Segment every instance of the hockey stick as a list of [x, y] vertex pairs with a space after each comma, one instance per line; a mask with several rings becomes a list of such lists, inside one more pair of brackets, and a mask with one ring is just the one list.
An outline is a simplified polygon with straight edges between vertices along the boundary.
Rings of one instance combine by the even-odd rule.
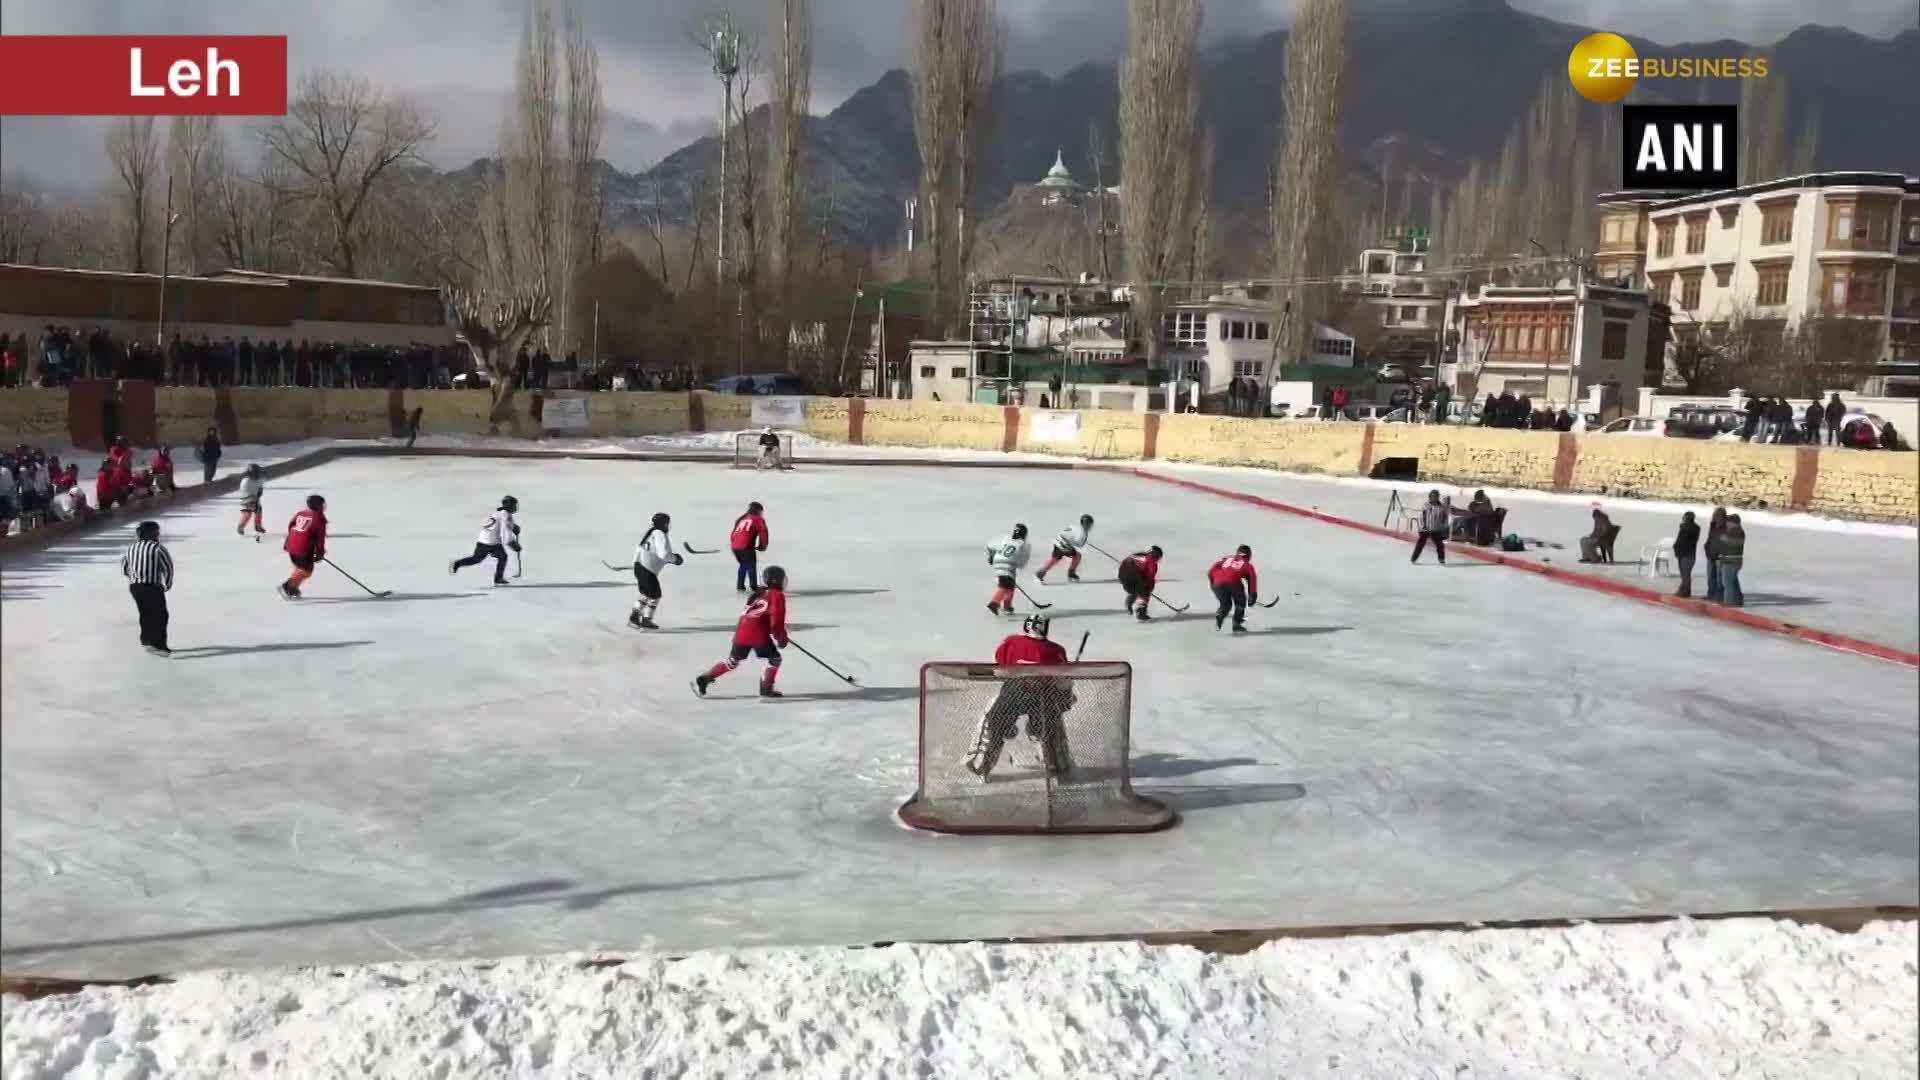
[[1280, 598], [1277, 594], [1272, 600], [1264, 604], [1256, 603], [1250, 606], [1266, 609], [1270, 609], [1274, 607], [1279, 603]]
[[630, 570], [632, 566], [626, 565], [618, 565], [602, 560], [603, 566], [610, 571], [619, 572], [626, 572]]
[[1085, 631], [1083, 635], [1082, 639], [1074, 655], [1074, 661], [1079, 662], [1081, 656], [1084, 652], [1084, 650], [1090, 637], [1090, 631]]
[[1108, 558], [1118, 564], [1122, 561], [1100, 547], [1093, 544], [1089, 541], [1086, 546]]
[[329, 559], [321, 559], [374, 598], [383, 599], [392, 595], [394, 590], [376, 591], [371, 589]]
[[1155, 594], [1151, 598], [1176, 613], [1185, 613], [1190, 609], [1191, 604], [1180, 606], [1176, 606], [1166, 601]]
[[683, 541], [683, 546], [689, 554], [698, 555], [718, 554], [719, 549], [706, 550], [696, 549], [689, 544]]
[[1016, 588], [1029, 602], [1035, 608], [1043, 610], [1052, 608], [1053, 604], [1040, 602], [1025, 590], [1025, 588], [1016, 581]]
[[858, 685], [856, 681], [852, 676], [843, 674], [811, 652], [798, 642], [790, 638], [787, 644], [796, 649], [827, 671], [851, 685]]

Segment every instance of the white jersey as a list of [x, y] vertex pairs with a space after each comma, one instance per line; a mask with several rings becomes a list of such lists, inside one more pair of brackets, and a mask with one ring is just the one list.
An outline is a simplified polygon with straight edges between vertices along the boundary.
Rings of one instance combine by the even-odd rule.
[[1055, 539], [1055, 547], [1077, 552], [1085, 548], [1090, 539], [1090, 528], [1076, 524], [1058, 532]]
[[634, 555], [634, 562], [638, 565], [652, 573], [658, 574], [665, 566], [673, 564], [675, 557], [668, 532], [658, 529], [650, 529], [637, 546]]
[[516, 541], [521, 529], [514, 520], [512, 513], [504, 509], [499, 509], [485, 522], [479, 531], [476, 542], [482, 545], [494, 545], [505, 546]]
[[261, 480], [251, 476], [247, 476], [242, 481], [239, 491], [242, 504], [257, 507], [260, 502], [264, 488], [264, 484]]
[[1017, 576], [1018, 572], [1027, 565], [1030, 557], [1030, 550], [1026, 540], [1009, 537], [989, 542], [987, 549], [991, 565], [995, 573], [1002, 576]]

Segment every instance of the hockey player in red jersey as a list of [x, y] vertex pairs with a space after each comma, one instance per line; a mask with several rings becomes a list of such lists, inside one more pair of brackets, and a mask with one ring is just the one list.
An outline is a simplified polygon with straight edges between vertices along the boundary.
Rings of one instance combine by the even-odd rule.
[[774, 686], [782, 660], [779, 648], [788, 645], [786, 614], [786, 572], [780, 566], [770, 566], [764, 576], [765, 588], [754, 592], [738, 622], [729, 657], [695, 679], [692, 686], [697, 695], [704, 697], [712, 683], [732, 671], [751, 654], [768, 661], [758, 687], [761, 698], [779, 698], [783, 696]]
[[[1046, 771], [1055, 778], [1065, 776], [1072, 768], [1063, 719], [1075, 701], [1069, 680], [1043, 676], [1014, 677], [1003, 680], [997, 697], [981, 721], [974, 746], [966, 762], [967, 768], [984, 780], [988, 779], [1008, 739], [1018, 737], [1020, 716], [1028, 717], [1028, 734], [1040, 742]], [[1050, 618], [1038, 614], [1025, 617], [1021, 634], [1009, 636], [995, 649], [996, 666], [1068, 666], [1070, 661], [1063, 646], [1049, 640]]]
[[1139, 621], [1150, 621], [1148, 606], [1152, 597], [1163, 552], [1159, 546], [1155, 545], [1144, 551], [1135, 553], [1122, 560], [1118, 573], [1118, 579], [1126, 593], [1125, 611], [1133, 612]]
[[315, 494], [308, 497], [305, 509], [297, 513], [290, 521], [283, 548], [289, 556], [294, 568], [289, 578], [277, 588], [283, 599], [296, 600], [301, 598], [301, 587], [313, 574], [319, 561], [325, 558], [327, 522], [325, 511], [326, 501], [322, 496]]
[[1257, 573], [1253, 565], [1251, 547], [1243, 544], [1238, 547], [1233, 555], [1220, 558], [1213, 563], [1208, 572], [1209, 581], [1219, 605], [1216, 612], [1216, 630], [1220, 628], [1231, 610], [1233, 620], [1232, 629], [1235, 633], [1245, 633], [1245, 610], [1247, 605], [1257, 600], [1258, 592]]
[[770, 540], [770, 532], [764, 518], [764, 508], [757, 500], [749, 503], [744, 514], [737, 519], [730, 535], [730, 548], [737, 562], [736, 589], [743, 592], [760, 588], [757, 572], [757, 554], [766, 551]]

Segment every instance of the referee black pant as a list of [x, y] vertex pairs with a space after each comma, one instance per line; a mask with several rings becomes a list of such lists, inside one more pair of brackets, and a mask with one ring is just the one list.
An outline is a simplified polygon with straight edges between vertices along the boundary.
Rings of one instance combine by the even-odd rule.
[[168, 649], [167, 634], [169, 618], [164, 589], [158, 584], [130, 584], [129, 589], [138, 611], [140, 627], [140, 644], [161, 649]]

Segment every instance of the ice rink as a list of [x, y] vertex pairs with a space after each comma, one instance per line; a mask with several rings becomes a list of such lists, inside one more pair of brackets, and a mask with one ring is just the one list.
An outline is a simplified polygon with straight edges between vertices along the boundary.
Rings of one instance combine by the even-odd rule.
[[[273, 594], [287, 567], [278, 545], [235, 538], [232, 497], [161, 516], [177, 564], [170, 661], [144, 655], [117, 560], [125, 532], [99, 532], [8, 560], [0, 595], [0, 964], [10, 972], [103, 977], [230, 965], [290, 965], [620, 949], [864, 942], [1227, 927], [1505, 919], [1890, 904], [1920, 900], [1920, 756], [1914, 671], [1477, 563], [1410, 566], [1400, 543], [1122, 475], [1067, 471], [814, 466], [775, 476], [699, 464], [402, 458], [341, 460], [269, 485], [267, 520], [281, 526], [310, 490], [329, 496], [334, 559], [391, 598], [377, 602], [325, 567], [297, 606]], [[1175, 805], [1183, 821], [1162, 834], [1096, 838], [956, 838], [904, 830], [892, 812], [913, 787], [917, 668], [926, 660], [983, 658], [1016, 626], [988, 616], [984, 543], [1024, 520], [1043, 559], [1047, 537], [1084, 511], [1099, 518], [1094, 541], [1117, 554], [1157, 542], [1169, 553], [1162, 594], [1195, 610], [1143, 626], [1122, 617], [1111, 566], [1094, 556], [1080, 585], [1046, 587], [1057, 640], [1133, 664], [1136, 786]], [[624, 626], [634, 589], [623, 565], [653, 511], [673, 513], [676, 539], [715, 549], [748, 499], [766, 503], [776, 562], [791, 572], [793, 636], [861, 680], [854, 690], [790, 653], [778, 704], [756, 700], [752, 664], [697, 701], [687, 681], [724, 654], [740, 603], [724, 553], [668, 571], [659, 633]], [[1203, 569], [1242, 541], [1254, 547], [1265, 593], [1284, 597], [1240, 640], [1213, 631]], [[483, 569], [445, 573], [503, 493], [520, 498], [526, 574], [512, 589], [490, 590]], [[1914, 579], [1859, 585], [1913, 593]]]

